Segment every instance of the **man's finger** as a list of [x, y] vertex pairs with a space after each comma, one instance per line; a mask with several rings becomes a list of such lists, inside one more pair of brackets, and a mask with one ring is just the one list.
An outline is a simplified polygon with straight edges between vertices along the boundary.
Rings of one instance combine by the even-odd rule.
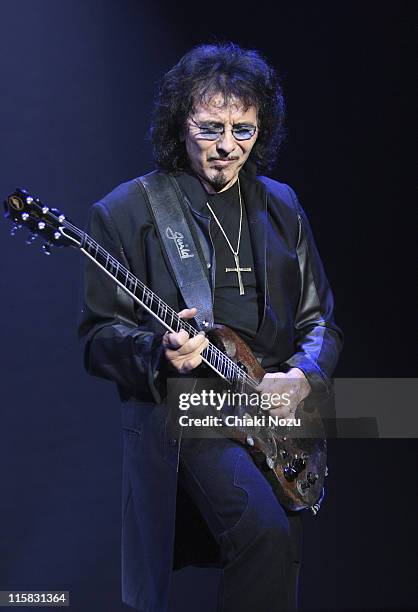
[[[189, 334], [183, 329], [178, 332], [167, 332], [163, 337], [163, 346], [168, 349], [175, 350], [179, 348], [184, 345], [189, 338]], [[189, 319], [194, 317], [198, 310], [194, 307], [190, 309], [184, 309], [178, 313], [178, 316], [183, 319]]]
[[186, 342], [176, 351], [178, 356], [183, 356], [195, 353], [195, 352], [200, 353], [206, 348], [208, 344], [208, 340], [203, 334], [199, 333], [195, 337], [191, 338]]
[[189, 319], [194, 317], [197, 313], [197, 309], [194, 307], [190, 309], [184, 309], [178, 313], [178, 316], [183, 319]]
[[176, 350], [181, 347], [187, 342], [189, 338], [189, 334], [184, 330], [180, 330], [180, 332], [167, 332], [163, 337], [163, 346], [167, 349]]

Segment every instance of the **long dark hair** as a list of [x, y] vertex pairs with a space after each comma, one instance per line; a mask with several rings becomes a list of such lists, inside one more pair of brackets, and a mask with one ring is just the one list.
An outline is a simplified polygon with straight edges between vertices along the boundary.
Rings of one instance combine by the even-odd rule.
[[249, 158], [256, 163], [259, 170], [271, 168], [276, 159], [279, 146], [284, 136], [284, 103], [283, 94], [277, 74], [258, 51], [241, 49], [237, 44], [231, 42], [219, 44], [206, 44], [195, 47], [185, 54], [176, 65], [163, 76], [156, 97], [152, 117], [150, 135], [153, 147], [154, 159], [158, 167], [166, 171], [183, 170], [188, 164], [187, 153], [181, 135], [187, 118], [195, 104], [209, 99], [211, 95], [218, 93], [222, 94], [226, 105], [232, 97], [238, 98], [246, 108], [253, 105], [257, 108], [259, 130], [258, 137]]

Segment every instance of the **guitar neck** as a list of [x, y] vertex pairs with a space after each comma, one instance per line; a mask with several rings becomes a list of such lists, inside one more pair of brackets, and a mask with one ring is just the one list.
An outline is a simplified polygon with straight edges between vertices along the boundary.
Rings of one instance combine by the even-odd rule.
[[[144, 308], [170, 332], [177, 332], [183, 329], [192, 337], [198, 334], [197, 330], [185, 320], [179, 317], [176, 312], [141, 281], [86, 233], [80, 232], [81, 234], [77, 240], [77, 245], [83, 254], [91, 260], [119, 285], [127, 294]], [[227, 382], [232, 385], [238, 382], [255, 388], [256, 384], [243, 370], [213, 344], [210, 341], [208, 346], [202, 353], [203, 361], [222, 378]]]

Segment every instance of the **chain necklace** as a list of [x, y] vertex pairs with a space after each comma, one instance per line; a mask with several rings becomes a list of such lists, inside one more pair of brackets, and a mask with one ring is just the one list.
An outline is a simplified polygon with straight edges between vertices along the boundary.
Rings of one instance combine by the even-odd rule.
[[215, 221], [223, 234], [230, 249], [233, 254], [235, 263], [235, 268], [225, 268], [225, 272], [236, 272], [238, 277], [239, 289], [239, 294], [244, 296], [245, 292], [244, 287], [242, 280], [241, 272], [250, 272], [252, 271], [250, 267], [244, 268], [240, 267], [239, 254], [241, 235], [243, 212], [242, 200], [241, 196], [240, 183], [238, 178], [238, 186], [240, 209], [240, 215], [239, 230], [237, 246], [236, 250], [234, 250], [220, 222], [215, 213], [208, 202], [206, 203]]

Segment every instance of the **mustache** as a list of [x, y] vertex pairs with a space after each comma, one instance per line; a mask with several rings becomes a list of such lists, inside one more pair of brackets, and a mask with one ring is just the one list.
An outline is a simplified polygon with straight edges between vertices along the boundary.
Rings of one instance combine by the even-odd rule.
[[211, 157], [210, 156], [209, 161], [214, 161], [218, 160], [223, 161], [234, 161], [238, 159], [238, 157], [230, 157], [232, 158], [226, 157]]

